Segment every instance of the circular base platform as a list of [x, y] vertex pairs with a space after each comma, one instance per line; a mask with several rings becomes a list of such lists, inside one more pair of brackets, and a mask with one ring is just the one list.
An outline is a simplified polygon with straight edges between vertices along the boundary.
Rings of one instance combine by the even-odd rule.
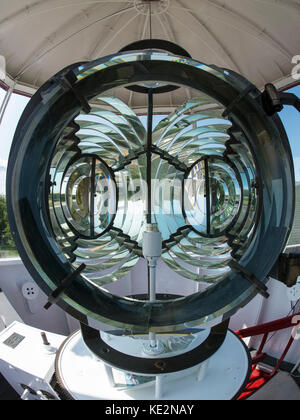
[[[56, 374], [58, 382], [63, 391], [63, 395], [74, 400], [156, 400], [156, 377], [138, 376], [108, 367], [100, 360], [95, 357], [83, 342], [80, 330], [69, 337], [62, 345], [57, 355], [56, 362]], [[248, 348], [233, 332], [229, 331], [222, 347], [207, 361], [193, 368], [183, 371], [161, 376], [164, 382], [161, 400], [228, 400], [237, 398], [243, 391], [249, 379], [251, 370], [251, 360]]]

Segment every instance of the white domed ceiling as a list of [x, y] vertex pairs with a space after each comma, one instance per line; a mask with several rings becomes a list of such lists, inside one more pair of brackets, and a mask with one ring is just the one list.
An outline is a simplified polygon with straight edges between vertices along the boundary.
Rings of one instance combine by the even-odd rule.
[[[283, 81], [281, 85], [287, 84], [293, 67], [292, 57], [300, 54], [300, 0], [130, 0], [10, 0], [0, 2], [0, 54], [6, 58], [7, 70], [8, 75], [19, 83], [39, 87], [55, 73], [71, 63], [91, 60], [117, 52], [123, 47], [136, 41], [150, 37], [172, 41], [187, 50], [193, 58], [208, 64], [212, 64], [231, 69], [243, 75], [260, 88], [268, 82]], [[173, 101], [166, 95], [162, 95], [161, 103]], [[151, 3], [151, 25], [150, 22], [150, 7]]]

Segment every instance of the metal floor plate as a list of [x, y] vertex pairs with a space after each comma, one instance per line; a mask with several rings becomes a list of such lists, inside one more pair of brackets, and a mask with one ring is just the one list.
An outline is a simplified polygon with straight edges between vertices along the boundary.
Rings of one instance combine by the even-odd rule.
[[274, 378], [251, 397], [250, 396], [249, 400], [264, 401], [270, 400], [285, 401], [291, 401], [300, 400], [300, 388], [289, 374], [289, 373], [280, 371]]

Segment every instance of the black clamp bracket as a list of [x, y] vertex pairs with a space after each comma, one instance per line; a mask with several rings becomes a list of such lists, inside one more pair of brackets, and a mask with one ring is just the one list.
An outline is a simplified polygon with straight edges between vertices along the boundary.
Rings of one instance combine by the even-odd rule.
[[68, 72], [57, 77], [57, 82], [65, 89], [71, 91], [76, 98], [77, 100], [80, 104], [83, 111], [87, 114], [91, 113], [91, 108], [89, 104], [84, 97], [78, 90], [75, 85], [75, 83], [77, 80], [75, 75], [72, 70], [69, 70]]
[[262, 104], [265, 111], [268, 116], [272, 116], [279, 112], [283, 110], [284, 105], [294, 106], [300, 113], [300, 100], [295, 94], [283, 92], [279, 92], [276, 87], [272, 84], [267, 84], [264, 91], [261, 96], [262, 100]]
[[243, 277], [253, 284], [261, 295], [266, 298], [267, 298], [271, 297], [267, 291], [268, 289], [266, 285], [255, 277], [255, 275], [251, 273], [246, 269], [238, 263], [233, 260], [229, 262], [229, 267], [233, 270], [240, 273]]
[[250, 92], [254, 91], [254, 86], [250, 85], [245, 89], [229, 104], [225, 110], [222, 115], [224, 118], [228, 116], [236, 106], [238, 106], [241, 100], [247, 96]]
[[71, 284], [74, 279], [86, 268], [86, 264], [82, 264], [71, 274], [64, 279], [59, 287], [49, 296], [47, 304], [44, 307], [44, 309], [48, 310], [53, 304], [57, 303], [61, 295]]
[[151, 149], [153, 153], [160, 156], [162, 158], [161, 159], [165, 160], [170, 163], [169, 164], [173, 166], [178, 170], [185, 173], [188, 173], [190, 168], [189, 168], [182, 162], [178, 159], [166, 152], [165, 150], [161, 149], [154, 145], [152, 145]]
[[125, 247], [137, 255], [142, 257], [142, 250], [137, 241], [132, 240], [129, 235], [125, 234], [122, 230], [113, 226], [112, 225], [111, 230], [111, 231], [115, 232], [119, 235], [114, 239], [120, 244], [124, 244]]

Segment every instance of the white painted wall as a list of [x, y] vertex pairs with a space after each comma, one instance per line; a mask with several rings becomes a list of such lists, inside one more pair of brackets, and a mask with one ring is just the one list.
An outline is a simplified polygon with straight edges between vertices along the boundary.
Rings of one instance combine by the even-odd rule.
[[47, 297], [40, 289], [36, 299], [31, 302], [24, 298], [22, 291], [23, 285], [32, 280], [28, 272], [20, 259], [0, 259], [0, 287], [8, 300], [24, 323], [37, 328], [63, 335], [68, 335], [70, 331], [66, 315], [59, 307], [52, 307], [47, 311], [43, 309], [43, 307], [47, 301]]
[[[0, 287], [20, 318], [28, 325], [51, 332], [64, 335], [68, 335], [79, 328], [79, 323], [54, 304], [47, 312], [43, 308], [48, 298], [41, 290], [34, 302], [27, 302], [22, 293], [22, 288], [25, 283], [33, 281], [20, 259], [8, 259], [0, 261]], [[270, 295], [268, 300], [258, 296], [231, 319], [230, 328], [235, 331], [240, 329], [275, 320], [287, 316], [291, 308], [291, 304], [288, 299], [285, 286], [275, 280], [271, 280], [268, 284]], [[109, 290], [117, 294], [138, 294], [147, 292], [146, 265], [145, 261], [140, 261], [131, 273], [122, 280], [109, 286]], [[185, 295], [195, 292], [195, 283], [184, 279], [174, 273], [170, 277], [170, 272], [164, 264], [159, 262], [158, 293], [174, 293], [174, 285], [179, 294]], [[291, 329], [277, 333], [267, 344], [265, 350], [273, 357], [280, 357], [290, 337]], [[300, 339], [295, 341], [285, 360], [293, 364], [300, 358]], [[254, 339], [248, 344], [256, 348], [259, 344], [259, 339]], [[0, 307], [0, 314], [5, 309]]]

